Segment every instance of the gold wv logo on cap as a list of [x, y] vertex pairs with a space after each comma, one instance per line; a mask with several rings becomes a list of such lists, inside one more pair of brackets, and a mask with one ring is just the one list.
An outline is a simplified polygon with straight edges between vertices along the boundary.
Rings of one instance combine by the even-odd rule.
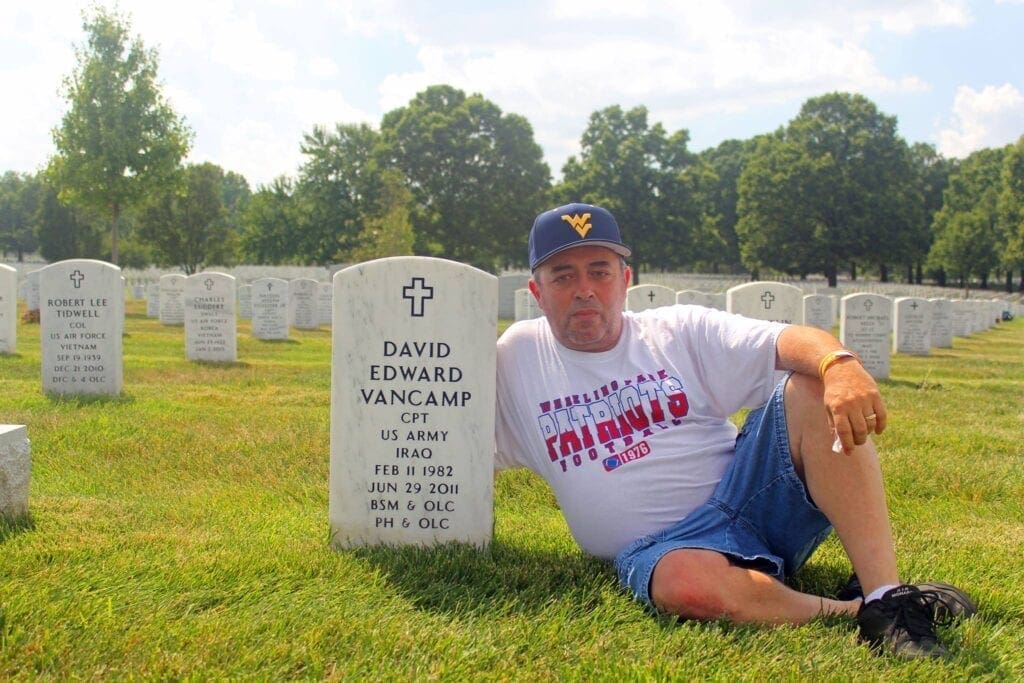
[[588, 212], [581, 215], [577, 214], [569, 215], [562, 215], [561, 219], [566, 222], [579, 234], [581, 238], [585, 238], [587, 234], [593, 227], [590, 221], [592, 214]]

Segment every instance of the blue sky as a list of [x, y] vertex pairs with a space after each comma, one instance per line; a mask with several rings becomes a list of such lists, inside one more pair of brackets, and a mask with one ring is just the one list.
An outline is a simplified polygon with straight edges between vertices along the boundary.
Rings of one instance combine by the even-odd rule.
[[[695, 152], [732, 138], [747, 138], [786, 125], [807, 98], [838, 90], [865, 94], [886, 114], [897, 116], [900, 134], [910, 142], [930, 142], [948, 157], [962, 157], [977, 149], [1011, 143], [1024, 134], [1024, 0], [864, 0], [856, 3], [646, 0], [413, 1], [409, 0], [183, 0], [173, 3], [123, 0], [117, 5], [146, 45], [158, 50], [164, 93], [196, 134], [189, 161], [210, 161], [245, 175], [254, 187], [281, 175], [295, 176], [301, 162], [300, 139], [315, 126], [366, 122], [376, 126], [385, 112], [403, 105], [428, 85], [445, 82], [468, 92], [479, 92], [506, 111], [526, 116], [556, 178], [566, 158], [578, 151], [578, 141], [591, 112], [612, 104], [648, 107], [650, 122], [688, 131]], [[84, 0], [5, 0], [0, 9], [0, 169], [33, 172], [53, 153], [51, 133], [65, 111], [60, 81], [75, 69], [74, 46], [84, 43], [81, 14]]]

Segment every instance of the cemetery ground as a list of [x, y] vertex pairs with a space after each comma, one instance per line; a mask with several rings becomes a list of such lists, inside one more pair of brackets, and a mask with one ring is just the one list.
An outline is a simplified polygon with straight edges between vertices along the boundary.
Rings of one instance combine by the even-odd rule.
[[[330, 397], [330, 329], [293, 330], [287, 342], [253, 340], [247, 320], [238, 322], [238, 364], [187, 362], [182, 330], [144, 317], [144, 302], [130, 300], [124, 342], [124, 394], [118, 398], [50, 398], [40, 390], [39, 325], [19, 325], [18, 354], [0, 357], [0, 422], [27, 425], [32, 447], [30, 517], [0, 524], [0, 679], [220, 678], [402, 680], [556, 680], [773, 679], [996, 680], [1024, 677], [1024, 319], [1005, 323], [922, 357], [893, 355], [891, 379], [881, 384], [891, 412], [889, 431], [879, 438], [902, 573], [907, 580], [944, 580], [966, 587], [981, 607], [978, 618], [941, 630], [951, 652], [949, 659], [908, 663], [876, 655], [856, 643], [855, 625], [847, 619], [821, 619], [801, 627], [761, 628], [683, 622], [648, 614], [618, 589], [612, 568], [576, 549], [546, 485], [527, 471], [501, 473], [496, 482], [494, 540], [487, 551], [470, 548], [330, 550], [327, 518]], [[797, 588], [828, 595], [845, 581], [851, 568], [833, 535], [791, 582]]]

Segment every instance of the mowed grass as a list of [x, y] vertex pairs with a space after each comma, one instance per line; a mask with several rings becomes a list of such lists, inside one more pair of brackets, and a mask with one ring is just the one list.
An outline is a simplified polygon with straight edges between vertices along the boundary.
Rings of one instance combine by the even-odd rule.
[[[495, 534], [488, 551], [452, 545], [431, 550], [378, 548], [336, 552], [328, 548], [327, 489], [329, 462], [330, 330], [293, 331], [290, 342], [256, 342], [244, 322], [239, 325], [239, 364], [195, 364], [184, 359], [183, 331], [143, 317], [143, 303], [130, 301], [124, 343], [124, 395], [115, 399], [54, 399], [41, 393], [39, 325], [19, 325], [18, 354], [0, 357], [0, 423], [28, 424], [33, 463], [29, 519], [0, 524], [0, 679], [67, 679], [624, 680], [718, 679], [997, 680], [1024, 677], [1024, 319], [1006, 323], [923, 357], [893, 356], [891, 379], [882, 385], [890, 410], [890, 429], [879, 439], [901, 566], [907, 580], [945, 580], [967, 587], [981, 605], [980, 617], [942, 631], [952, 653], [947, 660], [909, 663], [875, 655], [857, 643], [854, 624], [839, 618], [774, 629], [677, 622], [645, 612], [618, 588], [611, 567], [578, 551], [545, 484], [527, 471], [504, 472], [497, 477]], [[851, 568], [833, 536], [792, 581], [800, 589], [828, 594], [844, 582]]]

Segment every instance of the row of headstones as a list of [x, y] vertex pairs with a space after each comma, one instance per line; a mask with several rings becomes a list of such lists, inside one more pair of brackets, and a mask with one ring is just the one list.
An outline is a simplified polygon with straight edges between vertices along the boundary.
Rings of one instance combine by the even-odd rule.
[[[332, 278], [333, 300], [330, 485], [328, 510], [332, 546], [347, 547], [379, 543], [429, 545], [455, 541], [484, 546], [490, 541], [493, 524], [493, 443], [495, 408], [496, 345], [480, 341], [494, 338], [497, 322], [498, 278], [470, 266], [434, 258], [404, 257], [367, 262], [339, 272]], [[44, 387], [62, 392], [67, 389], [120, 386], [121, 288], [119, 269], [106, 263], [75, 261], [48, 265], [41, 274], [41, 319], [44, 353]], [[225, 316], [227, 294], [220, 278], [208, 274], [185, 282], [186, 326], [190, 310]], [[0, 427], [0, 468], [5, 466], [6, 437], [17, 443], [19, 461], [27, 462], [25, 426]], [[46, 375], [64, 376], [56, 385]]]
[[[1007, 314], [1012, 314], [1014, 303], [1003, 300], [957, 300], [904, 297], [893, 299], [879, 294], [859, 293], [838, 297], [820, 294], [806, 295], [798, 288], [783, 283], [755, 282], [730, 288], [725, 294], [711, 294], [688, 290], [677, 292], [661, 285], [638, 285], [627, 289], [626, 310], [638, 311], [679, 303], [702, 305], [758, 319], [810, 325], [831, 332], [838, 316], [841, 343], [860, 355], [865, 367], [877, 378], [883, 379], [889, 376], [890, 353], [926, 355], [933, 348], [951, 348], [954, 336], [965, 337], [993, 326]], [[524, 289], [516, 293], [516, 319], [539, 317], [540, 311], [532, 294]]]
[[[332, 545], [340, 548], [380, 543], [429, 545], [454, 541], [486, 546], [493, 526], [493, 435], [495, 411], [496, 346], [480, 340], [493, 339], [497, 324], [498, 278], [466, 265], [432, 258], [404, 257], [362, 263], [339, 272], [333, 278], [331, 442], [328, 512]], [[842, 298], [845, 343], [872, 363], [874, 358], [858, 345], [862, 335], [878, 338], [889, 335], [888, 299], [868, 294]], [[86, 282], [70, 282], [74, 272], [54, 263], [52, 276], [44, 279], [44, 297], [58, 299], [91, 296], [91, 305], [49, 308], [87, 312], [69, 317], [70, 321], [117, 320], [94, 300], [105, 295], [80, 291]], [[748, 315], [780, 311], [782, 290], [774, 283], [756, 283], [749, 292], [731, 291], [726, 308]], [[588, 454], [563, 455], [566, 467]], [[794, 305], [787, 314], [792, 322], [798, 312]], [[46, 312], [43, 319], [64, 320]]]

